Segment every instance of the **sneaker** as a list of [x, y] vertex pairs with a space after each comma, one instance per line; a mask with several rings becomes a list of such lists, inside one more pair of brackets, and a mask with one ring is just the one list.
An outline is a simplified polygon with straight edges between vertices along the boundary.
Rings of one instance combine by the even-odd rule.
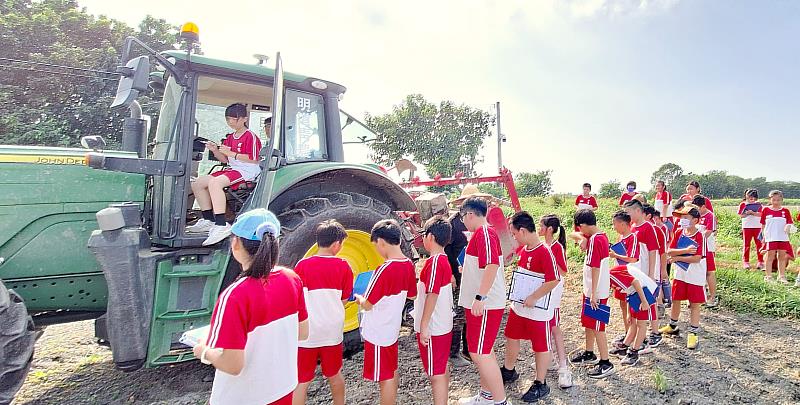
[[646, 342], [647, 347], [655, 348], [659, 346], [662, 343], [663, 339], [662, 335], [659, 333], [651, 333], [648, 338]]
[[539, 381], [534, 381], [534, 383], [522, 397], [523, 402], [535, 402], [549, 395], [550, 389], [546, 384]]
[[765, 265], [764, 262], [758, 262], [757, 267], [758, 270], [763, 270], [765, 269]]
[[214, 225], [215, 225], [213, 221], [208, 220], [201, 218], [194, 224], [185, 228], [186, 233], [202, 233], [204, 234], [209, 232]]
[[708, 308], [714, 308], [718, 306], [718, 299], [719, 298], [715, 297], [714, 298], [706, 302], [705, 306]]
[[563, 389], [569, 388], [573, 386], [573, 379], [571, 371], [567, 367], [559, 370], [558, 382], [558, 386]]
[[560, 368], [559, 364], [555, 354], [551, 354], [551, 360], [550, 364], [548, 368], [548, 372], [554, 372], [559, 370]]
[[777, 280], [777, 281], [782, 284], [787, 285], [789, 284], [789, 282], [786, 277], [782, 277]]
[[619, 335], [614, 339], [613, 343], [616, 344], [618, 343], [621, 344], [623, 343], [626, 336], [626, 335], [622, 334], [624, 335]]
[[578, 350], [570, 359], [570, 363], [577, 365], [592, 365], [597, 364], [599, 360], [593, 352], [587, 352], [582, 350]]
[[751, 268], [751, 266], [749, 262], [743, 262], [743, 269], [748, 270], [752, 269]]
[[454, 368], [460, 368], [465, 367], [471, 365], [471, 362], [460, 355], [455, 355], [457, 356], [450, 356], [449, 360], [451, 364]]
[[687, 348], [692, 350], [696, 349], [699, 343], [699, 338], [697, 334], [693, 332], [689, 332], [687, 338]]
[[638, 351], [628, 350], [626, 356], [622, 359], [621, 364], [625, 366], [635, 366], [639, 361], [639, 355]]
[[769, 276], [764, 275], [764, 281], [767, 283], [775, 283], [776, 281], [777, 280], [773, 279]]
[[679, 335], [679, 329], [676, 325], [676, 328], [669, 324], [667, 324], [659, 329], [659, 333], [666, 334], [671, 336], [675, 336]]
[[608, 353], [617, 357], [621, 357], [625, 356], [628, 351], [629, 347], [627, 345], [620, 343], [615, 343], [613, 349]]
[[221, 225], [214, 225], [211, 229], [207, 238], [201, 245], [205, 246], [213, 245], [222, 241], [228, 237], [231, 233], [232, 224], [227, 224], [223, 226]]
[[799, 274], [795, 280], [794, 287], [800, 287], [800, 276]]
[[614, 366], [610, 362], [605, 364], [599, 363], [594, 367], [587, 372], [587, 377], [595, 379], [601, 379], [607, 377], [615, 372]]
[[637, 351], [639, 355], [649, 354], [655, 352], [656, 347], [651, 346], [646, 343], [643, 343], [642, 345]]
[[[670, 309], [672, 306], [672, 301], [666, 301], [664, 304], [664, 308], [666, 309]], [[664, 317], [666, 317], [666, 310], [663, 316]]]
[[494, 405], [494, 400], [484, 398], [479, 394], [476, 395], [471, 397], [460, 398], [458, 401], [458, 404], [463, 405]]
[[511, 383], [515, 381], [519, 378], [519, 374], [518, 373], [515, 369], [509, 370], [507, 369], [503, 366], [501, 366], [500, 369], [503, 382], [505, 384]]

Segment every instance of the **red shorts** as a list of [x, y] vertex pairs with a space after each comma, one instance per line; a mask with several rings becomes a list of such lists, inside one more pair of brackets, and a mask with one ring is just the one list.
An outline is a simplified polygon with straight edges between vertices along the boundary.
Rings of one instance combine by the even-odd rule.
[[242, 173], [230, 168], [226, 168], [212, 173], [211, 172], [210, 176], [215, 177], [224, 176], [229, 179], [231, 186], [236, 184], [244, 181], [244, 179], [241, 174]]
[[691, 303], [706, 303], [705, 287], [691, 284], [674, 278], [672, 286], [672, 297], [673, 301], [687, 300]]
[[651, 304], [646, 311], [642, 311], [634, 310], [629, 304], [629, 312], [634, 319], [644, 321], [653, 321], [657, 319], [657, 313], [655, 304]]
[[613, 288], [613, 297], [618, 300], [623, 301], [625, 301], [627, 298], [627, 294], [624, 292], [616, 288]]
[[550, 331], [550, 321], [538, 321], [520, 316], [511, 310], [508, 317], [505, 332], [505, 336], [510, 339], [527, 340], [531, 341], [534, 352], [546, 352], [551, 350]]
[[789, 241], [774, 241], [772, 242], [767, 242], [766, 241], [764, 250], [768, 251], [775, 250], [781, 250], [792, 251], [792, 247]]
[[553, 318], [549, 321], [550, 328], [556, 327], [560, 326], [560, 308], [555, 308], [554, 314]]
[[709, 251], [706, 256], [707, 272], [715, 272], [716, 268], [715, 259], [715, 252], [711, 252]]
[[293, 392], [290, 392], [290, 393], [283, 397], [279, 399], [268, 404], [266, 405], [291, 405], [293, 402]]
[[365, 340], [364, 343], [364, 362], [363, 377], [368, 380], [373, 381], [383, 381], [392, 379], [394, 377], [398, 367], [398, 346], [397, 342], [390, 346], [377, 346]]
[[322, 374], [327, 378], [332, 377], [339, 373], [342, 367], [343, 357], [343, 347], [341, 343], [337, 345], [312, 348], [306, 348], [302, 347], [298, 348], [298, 377], [299, 383], [307, 383], [314, 379], [318, 360], [322, 370]]
[[[606, 324], [592, 318], [584, 314], [583, 310], [584, 308], [583, 304], [581, 304], [581, 324], [585, 328], [590, 329], [599, 332], [604, 332], [606, 328]], [[600, 304], [607, 305], [608, 299], [599, 299]], [[581, 303], [585, 302], [587, 297], [583, 296], [581, 302]]]
[[420, 356], [426, 375], [430, 376], [446, 374], [452, 339], [452, 332], [446, 334], [437, 336], [431, 336], [430, 340], [427, 346], [422, 345], [420, 341], [420, 333], [416, 334]]
[[503, 317], [504, 309], [500, 309], [484, 310], [483, 316], [474, 316], [469, 308], [464, 309], [465, 314], [466, 326], [467, 345], [469, 353], [473, 353], [481, 355], [491, 354]]

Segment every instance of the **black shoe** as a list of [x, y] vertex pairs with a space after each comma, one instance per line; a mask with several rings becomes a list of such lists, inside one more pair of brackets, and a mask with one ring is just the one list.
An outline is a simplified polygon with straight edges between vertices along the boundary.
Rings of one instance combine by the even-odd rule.
[[663, 338], [661, 333], [651, 333], [648, 338], [647, 343], [648, 346], [654, 348], [658, 347], [662, 342]]
[[537, 380], [534, 383], [522, 397], [523, 402], [535, 402], [549, 395], [550, 389], [548, 385]]
[[621, 364], [627, 366], [633, 366], [637, 364], [639, 360], [639, 355], [638, 351], [628, 350], [626, 356], [622, 359]]
[[587, 377], [595, 379], [601, 379], [607, 377], [615, 372], [614, 366], [609, 362], [604, 362], [596, 364], [596, 366], [587, 372]]
[[629, 348], [628, 346], [621, 343], [619, 344], [614, 344], [614, 348], [610, 351], [610, 354], [615, 356], [618, 357], [624, 357], [627, 353]]
[[507, 369], [503, 366], [501, 366], [500, 369], [503, 382], [505, 384], [511, 383], [515, 381], [519, 378], [519, 374], [518, 373], [515, 369], [509, 370]]
[[577, 351], [570, 359], [570, 363], [577, 365], [592, 365], [597, 364], [598, 360], [596, 356], [593, 352]]

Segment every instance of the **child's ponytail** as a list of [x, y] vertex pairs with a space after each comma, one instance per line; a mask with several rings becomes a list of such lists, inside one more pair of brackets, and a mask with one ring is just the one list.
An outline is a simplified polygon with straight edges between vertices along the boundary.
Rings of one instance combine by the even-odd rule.
[[565, 228], [560, 224], [559, 223], [558, 230], [559, 233], [557, 241], [561, 244], [564, 249], [566, 249], [566, 233]]
[[258, 249], [252, 257], [252, 261], [248, 269], [243, 272], [243, 275], [255, 278], [265, 278], [276, 265], [279, 253], [278, 241], [271, 232], [265, 232], [262, 237], [262, 241], [247, 241], [250, 242], [255, 242], [259, 244]]
[[566, 249], [566, 232], [564, 228], [561, 224], [559, 219], [556, 215], [552, 214], [544, 215], [541, 220], [544, 227], [552, 229], [554, 233], [558, 231], [558, 237], [557, 241]]

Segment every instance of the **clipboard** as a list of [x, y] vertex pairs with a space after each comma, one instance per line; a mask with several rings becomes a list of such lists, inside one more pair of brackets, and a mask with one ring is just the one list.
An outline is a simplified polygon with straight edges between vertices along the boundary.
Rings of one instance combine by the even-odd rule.
[[746, 204], [743, 210], [744, 211], [748, 211], [757, 212], [763, 207], [761, 203], [755, 202], [757, 203], [750, 203]]
[[198, 345], [200, 341], [204, 339], [208, 336], [210, 329], [210, 325], [205, 326], [189, 330], [184, 332], [179, 339], [179, 342], [185, 345], [193, 348]]
[[[621, 242], [614, 243], [616, 244], [610, 246], [610, 250], [616, 253], [617, 255], [622, 256], [628, 256], [627, 253], [626, 249], [623, 243]], [[621, 260], [617, 259], [616, 260], [619, 266], [620, 265], [624, 265], [629, 264]]]
[[[518, 303], [523, 304], [526, 298], [541, 287], [545, 282], [544, 277], [530, 273], [516, 270], [512, 272], [511, 283], [507, 296], [508, 300]], [[552, 291], [551, 291], [536, 302], [533, 309], [549, 310], [550, 302]]]
[[359, 274], [354, 281], [353, 291], [350, 296], [349, 301], [353, 301], [355, 298], [355, 294], [363, 295], [366, 291], [374, 271], [368, 271]]
[[465, 258], [466, 252], [466, 247], [464, 247], [459, 254], [457, 258], [457, 263], [458, 261], [459, 265], [463, 267], [464, 265]]
[[[639, 310], [641, 302], [640, 298], [637, 292], [627, 295], [626, 300], [628, 304], [632, 308], [633, 308], [637, 311]], [[643, 287], [643, 291], [648, 304], [649, 305], [654, 304], [656, 301], [655, 295], [649, 291], [648, 287]]]
[[[693, 240], [683, 235], [682, 234], [676, 243], [676, 249], [684, 249], [690, 247], [690, 246], [697, 247], [697, 243]], [[686, 271], [688, 271], [690, 264], [685, 262], [680, 261], [676, 261], [675, 264], [679, 267]], [[686, 254], [680, 256], [690, 256], [692, 255]]]
[[590, 304], [588, 296], [584, 301], [583, 309], [583, 313], [589, 317], [603, 323], [608, 324], [610, 320], [610, 309], [609, 305], [599, 304], [597, 309], [593, 309]]

